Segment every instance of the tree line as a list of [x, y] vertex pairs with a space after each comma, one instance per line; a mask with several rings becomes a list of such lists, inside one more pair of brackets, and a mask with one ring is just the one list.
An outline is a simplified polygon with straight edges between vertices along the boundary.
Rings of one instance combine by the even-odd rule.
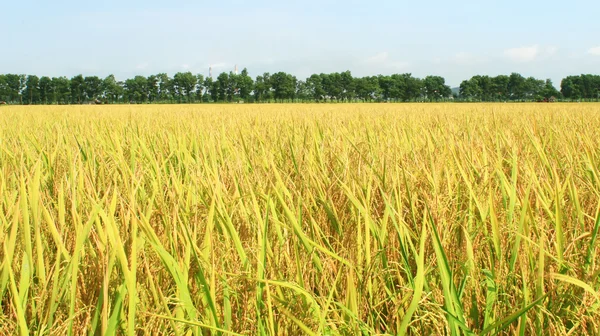
[[253, 79], [246, 68], [241, 73], [223, 72], [214, 78], [188, 72], [178, 72], [172, 77], [165, 73], [148, 76], [137, 76], [121, 81], [110, 75], [106, 77], [76, 75], [71, 78], [10, 74], [0, 75], [0, 100], [13, 104], [150, 103], [249, 102], [347, 102], [352, 101], [375, 102], [390, 101], [399, 102], [436, 101], [537, 101], [551, 99], [580, 100], [600, 99], [600, 76], [594, 75], [569, 76], [562, 80], [560, 91], [556, 89], [550, 79], [542, 80], [531, 77], [526, 78], [517, 73], [492, 77], [478, 75], [462, 82], [457, 90], [452, 90], [441, 76], [413, 77], [411, 73], [360, 77], [353, 77], [351, 72], [314, 74], [302, 81], [286, 72], [265, 73]]

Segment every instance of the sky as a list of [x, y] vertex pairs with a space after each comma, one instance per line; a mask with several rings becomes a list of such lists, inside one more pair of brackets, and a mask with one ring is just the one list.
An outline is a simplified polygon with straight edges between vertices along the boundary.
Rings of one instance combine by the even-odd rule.
[[103, 77], [113, 73], [118, 79], [166, 72], [170, 75], [183, 70], [206, 75], [211, 65], [214, 73], [246, 67], [252, 77], [267, 72], [285, 71], [303, 79], [314, 73], [350, 70], [354, 76], [400, 73], [411, 73], [415, 76], [439, 75], [445, 77], [447, 84], [454, 86], [476, 74], [492, 76], [514, 72], [543, 79], [550, 78], [558, 88], [562, 77], [584, 73], [600, 74], [600, 0], [545, 1], [515, 0], [406, 1], [402, 0], [339, 1], [323, 0], [286, 1], [258, 0], [251, 1], [113, 0], [93, 1], [60, 0], [54, 1], [0, 0], [0, 32], [0, 73], [20, 73], [52, 76], [97, 75]]

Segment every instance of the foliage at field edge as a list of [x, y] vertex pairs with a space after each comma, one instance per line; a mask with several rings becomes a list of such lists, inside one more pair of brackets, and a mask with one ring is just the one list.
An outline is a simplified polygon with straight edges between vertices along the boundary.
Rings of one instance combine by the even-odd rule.
[[158, 103], [259, 102], [384, 102], [497, 101], [578, 101], [600, 101], [600, 76], [592, 75], [568, 76], [561, 81], [559, 93], [550, 79], [543, 80], [514, 73], [492, 77], [477, 75], [462, 82], [458, 88], [451, 89], [441, 76], [427, 76], [423, 79], [414, 77], [410, 73], [359, 77], [354, 77], [350, 72], [314, 74], [302, 81], [286, 72], [264, 73], [252, 78], [246, 68], [241, 73], [223, 72], [215, 78], [189, 72], [178, 72], [172, 77], [165, 73], [147, 76], [138, 76], [120, 81], [112, 74], [103, 79], [96, 76], [53, 77], [18, 74], [0, 74], [0, 102], [31, 105], [44, 104], [73, 104]]
[[198, 106], [6, 107], [0, 115], [0, 334], [41, 335], [119, 334], [196, 335], [301, 335], [447, 334], [596, 335], [600, 332], [600, 253], [597, 240], [600, 223], [600, 151], [596, 137], [600, 129], [600, 105], [391, 105], [344, 105]]

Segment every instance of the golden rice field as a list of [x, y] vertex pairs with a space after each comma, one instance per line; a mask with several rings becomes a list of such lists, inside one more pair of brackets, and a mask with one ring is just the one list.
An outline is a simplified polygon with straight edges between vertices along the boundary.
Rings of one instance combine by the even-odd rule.
[[205, 105], [0, 107], [0, 335], [464, 335], [600, 335], [600, 251], [598, 240], [600, 221], [600, 104], [346, 104], [338, 105]]

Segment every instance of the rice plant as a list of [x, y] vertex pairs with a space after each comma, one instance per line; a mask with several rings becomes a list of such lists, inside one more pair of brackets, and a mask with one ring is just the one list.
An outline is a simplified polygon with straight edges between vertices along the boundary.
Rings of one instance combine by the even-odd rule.
[[600, 104], [423, 104], [289, 105], [62, 106], [24, 107], [11, 106], [0, 109], [0, 334], [30, 335], [431, 335], [566, 335], [600, 335], [600, 250], [597, 243], [600, 224]]

